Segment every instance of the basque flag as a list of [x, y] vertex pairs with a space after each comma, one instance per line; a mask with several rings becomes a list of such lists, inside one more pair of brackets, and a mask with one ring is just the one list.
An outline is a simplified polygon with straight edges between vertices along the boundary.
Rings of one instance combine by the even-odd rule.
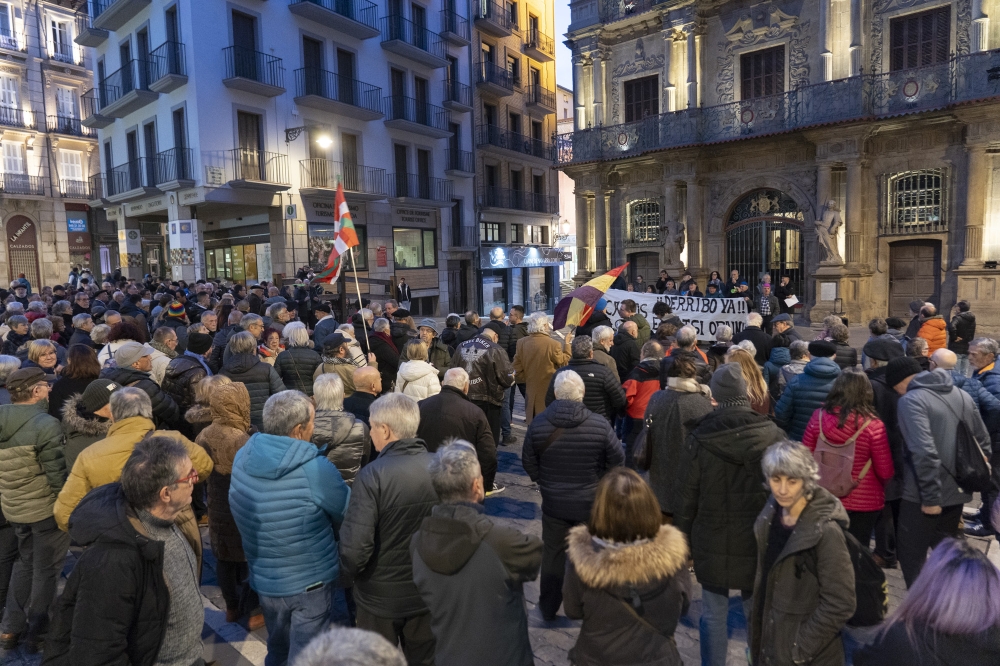
[[316, 276], [313, 282], [322, 282], [333, 284], [339, 277], [343, 264], [343, 260], [349, 249], [359, 244], [358, 238], [343, 191], [342, 183], [338, 182], [335, 200], [335, 232], [333, 246], [326, 266], [323, 271]]

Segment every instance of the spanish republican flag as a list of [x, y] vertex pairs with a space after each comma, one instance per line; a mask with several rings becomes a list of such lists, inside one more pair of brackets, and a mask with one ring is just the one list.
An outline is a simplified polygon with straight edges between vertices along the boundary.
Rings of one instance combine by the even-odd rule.
[[335, 200], [335, 232], [333, 246], [326, 266], [322, 272], [315, 277], [314, 282], [323, 282], [333, 285], [339, 277], [343, 265], [343, 261], [349, 249], [360, 244], [356, 232], [343, 191], [342, 183], [338, 182]]
[[553, 323], [553, 329], [558, 330], [568, 326], [579, 326], [585, 324], [593, 312], [597, 303], [627, 266], [629, 262], [615, 268], [600, 276], [594, 278], [563, 297], [555, 307]]

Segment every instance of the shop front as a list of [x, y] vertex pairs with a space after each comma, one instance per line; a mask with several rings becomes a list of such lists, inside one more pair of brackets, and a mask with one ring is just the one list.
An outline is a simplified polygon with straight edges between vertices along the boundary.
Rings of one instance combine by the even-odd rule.
[[487, 312], [494, 307], [501, 307], [506, 311], [513, 305], [523, 305], [527, 314], [535, 312], [551, 312], [558, 299], [559, 285], [558, 281], [559, 269], [571, 257], [559, 248], [531, 246], [487, 246], [480, 249], [481, 312]]
[[233, 229], [223, 229], [204, 232], [204, 269], [206, 278], [236, 284], [250, 285], [273, 280], [269, 225], [265, 224]]
[[79, 266], [93, 270], [93, 238], [91, 232], [91, 222], [88, 212], [89, 207], [84, 204], [67, 204], [65, 205], [66, 213], [66, 224], [70, 267]]

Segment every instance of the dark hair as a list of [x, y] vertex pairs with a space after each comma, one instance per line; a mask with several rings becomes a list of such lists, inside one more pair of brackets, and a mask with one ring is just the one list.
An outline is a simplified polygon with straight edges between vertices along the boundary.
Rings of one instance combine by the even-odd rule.
[[631, 299], [625, 299], [620, 304], [627, 312], [636, 313], [638, 310], [637, 305], [635, 301]]
[[684, 356], [672, 356], [672, 361], [666, 372], [666, 377], [695, 378], [697, 375], [697, 369], [694, 362], [690, 357]]
[[177, 463], [189, 456], [185, 447], [176, 440], [166, 436], [156, 436], [152, 433], [136, 444], [121, 473], [121, 486], [127, 500], [136, 510], [148, 509], [157, 503], [161, 489], [173, 485], [177, 478]]
[[823, 410], [830, 414], [836, 414], [839, 409], [838, 427], [844, 427], [847, 419], [852, 413], [855, 417], [855, 427], [859, 426], [862, 418], [878, 416], [874, 406], [874, 395], [871, 383], [867, 376], [862, 372], [852, 369], [846, 369], [836, 379], [823, 405]]
[[888, 330], [888, 326], [886, 320], [882, 318], [874, 318], [869, 322], [868, 327], [871, 334], [877, 336], [886, 334]]
[[714, 270], [710, 272], [709, 280], [717, 279], [721, 279], [721, 274], [717, 271]]
[[656, 328], [655, 337], [658, 341], [664, 341], [669, 338], [673, 338], [676, 334], [678, 328], [675, 324], [667, 322], [663, 322]]
[[960, 300], [962, 301], [958, 301], [957, 306], [960, 312], [967, 312], [970, 310], [970, 306], [969, 302], [965, 300]]
[[647, 483], [633, 470], [619, 467], [615, 467], [600, 480], [592, 507], [588, 529], [590, 533], [598, 538], [618, 543], [626, 543], [642, 539], [651, 539], [657, 536], [661, 523], [661, 509], [655, 495]]
[[73, 344], [69, 348], [66, 355], [66, 365], [60, 377], [71, 379], [96, 379], [100, 376], [101, 367], [97, 359], [96, 353], [92, 347], [82, 344]]
[[522, 318], [523, 318], [525, 312], [525, 308], [521, 305], [515, 304], [516, 305], [512, 305], [510, 309], [513, 310], [518, 311]]
[[145, 342], [146, 339], [139, 327], [136, 323], [134, 319], [130, 320], [123, 318], [121, 322], [117, 323], [112, 326], [107, 339], [108, 342], [114, 342], [124, 340], [128, 340], [140, 342]]
[[219, 309], [217, 318], [219, 323], [218, 328], [221, 329], [228, 325], [229, 316], [235, 307], [233, 303], [226, 301], [220, 301]]
[[279, 338], [279, 344], [282, 336], [280, 331], [272, 327], [269, 327], [264, 330], [261, 336], [260, 341], [261, 344], [265, 344], [271, 334], [276, 334]]
[[458, 315], [452, 314], [446, 318], [446, 328], [453, 328], [461, 322], [461, 318]]
[[672, 313], [672, 309], [668, 302], [662, 301], [658, 301], [653, 305], [652, 312], [654, 316], [662, 319], [664, 315]]

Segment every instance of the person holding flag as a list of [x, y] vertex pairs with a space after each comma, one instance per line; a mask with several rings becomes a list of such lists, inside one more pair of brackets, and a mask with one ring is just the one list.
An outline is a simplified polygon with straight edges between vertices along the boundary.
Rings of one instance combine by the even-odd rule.
[[[325, 269], [315, 276], [313, 283], [335, 284], [339, 277], [347, 254], [351, 263], [351, 269], [355, 274], [355, 280], [359, 304], [362, 300], [351, 248], [360, 244], [344, 194], [342, 183], [338, 181], [335, 199], [335, 212], [334, 241]], [[368, 336], [367, 327], [363, 322], [366, 344], [366, 349]]]

